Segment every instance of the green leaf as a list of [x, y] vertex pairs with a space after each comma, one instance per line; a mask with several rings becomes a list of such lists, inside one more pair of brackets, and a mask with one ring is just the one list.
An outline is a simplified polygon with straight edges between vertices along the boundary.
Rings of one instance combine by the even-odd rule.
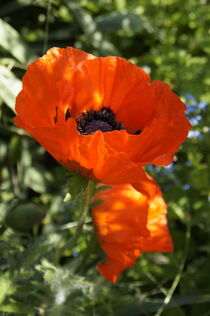
[[11, 303], [5, 304], [1, 306], [0, 307], [0, 311], [6, 313], [16, 313], [20, 314], [25, 313], [33, 313], [34, 311], [34, 310], [31, 306], [27, 305], [24, 303], [13, 302]]
[[36, 166], [34, 163], [33, 167], [31, 166], [28, 167], [25, 173], [24, 180], [24, 184], [36, 192], [41, 193], [46, 192], [48, 182], [52, 180], [52, 175], [45, 169], [40, 165], [37, 164]]
[[31, 203], [24, 203], [26, 204], [21, 204], [9, 211], [8, 211], [6, 216], [5, 221], [7, 225], [15, 230], [20, 231], [26, 231], [32, 228], [33, 226], [38, 225], [41, 223], [46, 214], [44, 209], [41, 206], [35, 205]]
[[114, 44], [106, 39], [103, 35], [97, 28], [97, 26], [94, 20], [90, 14], [82, 8], [81, 7], [76, 1], [69, 1], [65, 0], [66, 5], [67, 5], [73, 14], [78, 23], [86, 35], [92, 46], [98, 50], [102, 56], [110, 55], [114, 55], [119, 56], [120, 54], [118, 50], [114, 45]]
[[[0, 97], [15, 113], [15, 99], [18, 93], [20, 92], [21, 88], [21, 82], [9, 69], [5, 67], [0, 65]], [[0, 40], [1, 42], [1, 38]]]
[[72, 176], [68, 182], [68, 188], [70, 196], [74, 199], [76, 199], [81, 192], [85, 192], [84, 191], [87, 185], [88, 181], [88, 179], [87, 179], [82, 176], [78, 174], [76, 174]]
[[0, 163], [4, 163], [2, 162], [6, 159], [7, 151], [7, 146], [6, 142], [0, 139]]
[[22, 149], [21, 142], [21, 137], [14, 135], [11, 139], [9, 143], [8, 150], [7, 154], [11, 164], [14, 164], [18, 162], [21, 156], [21, 147]]
[[[122, 30], [126, 32], [132, 32], [132, 34], [139, 33], [144, 33], [145, 31], [149, 33], [155, 33], [157, 30], [147, 19], [145, 16], [141, 16], [138, 14], [125, 10], [120, 12], [118, 11], [100, 15], [94, 19], [95, 26], [98, 31], [103, 34], [110, 33], [115, 33]], [[75, 25], [70, 25], [70, 26], [58, 29], [51, 31], [49, 35], [49, 39], [54, 40], [59, 40], [73, 38], [81, 33], [79, 26]]]
[[101, 191], [107, 190], [112, 188], [112, 186], [106, 185], [101, 185], [96, 188], [96, 193], [100, 192]]
[[94, 284], [86, 280], [82, 277], [76, 274], [71, 273], [70, 269], [56, 266], [43, 258], [41, 265], [37, 267], [43, 274], [44, 280], [46, 284], [49, 284], [50, 288], [54, 295], [55, 301], [55, 305], [60, 305], [64, 303], [69, 295], [76, 291], [90, 292], [94, 289]]
[[90, 202], [90, 207], [91, 209], [96, 207], [100, 205], [105, 201], [103, 200], [97, 200], [95, 201], [91, 203]]
[[[48, 239], [46, 235], [41, 235], [43, 236], [38, 236], [37, 238], [33, 238], [33, 239], [28, 245], [27, 249], [23, 252], [22, 253], [21, 259], [21, 263], [20, 265], [23, 270], [21, 271], [32, 271], [31, 267], [34, 267], [34, 263], [38, 261], [37, 260], [45, 255], [49, 249], [50, 247], [51, 249], [54, 247], [60, 242], [60, 236], [51, 235], [49, 239]], [[26, 269], [30, 268], [29, 269], [29, 270]], [[32, 274], [34, 273], [33, 271]]]
[[[145, 315], [145, 313], [150, 313], [155, 312], [161, 307], [163, 303], [161, 301], [157, 301], [153, 300], [155, 301], [143, 301], [138, 303], [134, 303], [127, 306], [124, 306], [122, 310], [120, 310], [117, 314], [117, 316], [125, 316], [127, 315], [132, 316]], [[165, 308], [168, 309], [179, 306], [185, 305], [198, 304], [203, 303], [210, 302], [210, 294], [193, 294], [189, 295], [184, 295], [174, 296], [170, 302], [171, 303], [167, 304]]]
[[98, 29], [102, 32], [111, 33], [121, 30], [128, 31], [132, 31], [133, 33], [140, 32], [144, 32], [146, 31], [150, 33], [154, 32], [155, 30], [154, 26], [146, 19], [146, 17], [141, 16], [138, 14], [125, 10], [121, 11], [118, 11], [103, 15], [97, 17], [95, 21]]
[[117, 10], [120, 10], [125, 8], [126, 6], [126, 0], [114, 0], [114, 3]]
[[12, 55], [21, 63], [26, 64], [30, 62], [36, 58], [34, 55], [33, 51], [29, 48], [27, 46], [19, 34], [15, 29], [2, 19], [0, 19], [0, 47], [7, 51]]
[[0, 304], [2, 303], [7, 295], [12, 294], [15, 290], [15, 288], [12, 283], [9, 277], [7, 276], [9, 275], [0, 275]]

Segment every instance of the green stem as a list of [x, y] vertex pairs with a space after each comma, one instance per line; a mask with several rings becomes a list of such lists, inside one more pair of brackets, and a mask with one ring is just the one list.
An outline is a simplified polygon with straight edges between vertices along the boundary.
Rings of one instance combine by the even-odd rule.
[[90, 240], [86, 243], [87, 245], [82, 258], [81, 260], [75, 268], [75, 273], [80, 273], [78, 274], [84, 273], [84, 268], [89, 257], [89, 254], [92, 253], [93, 250], [96, 245], [96, 240], [94, 231], [92, 231]]
[[155, 315], [156, 316], [160, 316], [166, 307], [170, 302], [174, 292], [182, 276], [182, 275], [185, 265], [188, 253], [189, 246], [190, 242], [191, 234], [191, 229], [190, 220], [187, 224], [186, 237], [185, 246], [184, 257], [182, 261], [178, 271], [174, 280], [165, 298], [162, 306], [160, 307]]
[[61, 250], [64, 251], [67, 249], [70, 249], [75, 244], [77, 240], [80, 236], [83, 230], [83, 227], [87, 216], [89, 211], [89, 207], [93, 193], [93, 189], [94, 185], [95, 185], [93, 181], [89, 180], [86, 188], [83, 194], [79, 209], [81, 216], [77, 226], [76, 231], [74, 235], [64, 246]]

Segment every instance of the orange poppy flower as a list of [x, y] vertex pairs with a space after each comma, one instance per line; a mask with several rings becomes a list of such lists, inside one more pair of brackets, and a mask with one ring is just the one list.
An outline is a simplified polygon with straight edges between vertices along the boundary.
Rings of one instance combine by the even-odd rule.
[[141, 179], [140, 189], [144, 191], [151, 191], [152, 181], [141, 167], [149, 163], [153, 163], [157, 165], [167, 165], [173, 160], [173, 156], [179, 146], [186, 138], [190, 125], [184, 115], [185, 106], [180, 100], [169, 88], [167, 84], [159, 81], [150, 82], [150, 77], [145, 71], [122, 58], [116, 57], [98, 58], [92, 55], [71, 47], [50, 49], [47, 54], [30, 64], [23, 80], [23, 87], [16, 100], [16, 108], [17, 116], [14, 120], [16, 125], [26, 130], [57, 160], [68, 169], [75, 171], [89, 178], [106, 184], [135, 183]]
[[173, 250], [173, 246], [169, 231], [168, 231], [166, 215], [167, 209], [160, 190], [158, 189], [155, 196], [151, 199], [137, 191], [129, 184], [115, 185], [110, 189], [100, 192], [95, 196], [94, 200], [103, 200], [104, 202], [98, 206], [92, 209], [92, 216], [98, 239], [101, 247], [106, 255], [105, 263], [97, 265], [100, 273], [110, 282], [115, 283], [121, 271], [135, 264], [136, 259], [144, 252], [169, 252]]

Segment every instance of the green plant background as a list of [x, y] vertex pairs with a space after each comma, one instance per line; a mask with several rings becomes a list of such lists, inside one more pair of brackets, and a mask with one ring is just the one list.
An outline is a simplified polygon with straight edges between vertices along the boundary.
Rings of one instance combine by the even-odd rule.
[[[209, 0], [66, 0], [0, 0], [0, 7], [0, 315], [86, 315], [99, 315], [136, 316], [140, 315], [197, 316], [210, 316], [210, 193], [209, 189], [210, 149], [210, 75], [210, 4]], [[13, 125], [15, 97], [21, 88], [21, 80], [28, 63], [40, 56], [49, 48], [54, 46], [63, 47], [70, 45], [99, 56], [116, 55], [124, 57], [148, 71], [153, 79], [162, 80], [170, 84], [172, 88], [186, 103], [188, 107], [187, 113], [193, 125], [193, 129], [185, 143], [181, 147], [173, 164], [166, 168], [148, 166], [148, 170], [155, 178], [161, 187], [168, 205], [169, 226], [176, 248], [172, 254], [154, 253], [144, 254], [133, 268], [128, 269], [122, 273], [117, 284], [113, 286], [100, 276], [95, 266], [104, 257], [94, 237], [91, 219], [87, 216], [82, 224], [83, 231], [78, 234], [78, 223], [81, 224], [81, 216], [77, 200], [69, 200], [67, 193], [69, 174], [27, 134]], [[77, 179], [68, 185], [78, 188]], [[25, 206], [18, 209], [20, 204]]]

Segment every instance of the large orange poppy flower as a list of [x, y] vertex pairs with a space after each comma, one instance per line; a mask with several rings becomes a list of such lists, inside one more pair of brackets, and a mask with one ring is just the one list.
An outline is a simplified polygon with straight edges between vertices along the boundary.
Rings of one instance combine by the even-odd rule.
[[150, 82], [150, 77], [145, 71], [122, 58], [116, 57], [98, 58], [92, 55], [71, 47], [63, 48], [52, 48], [41, 58], [30, 64], [23, 80], [23, 87], [16, 100], [16, 113], [15, 124], [29, 132], [56, 160], [69, 169], [80, 173], [89, 178], [106, 184], [135, 183], [141, 179], [140, 189], [150, 191], [151, 180], [141, 167], [149, 163], [153, 163], [157, 165], [167, 165], [173, 160], [173, 156], [179, 146], [186, 138], [190, 125], [184, 115], [185, 106], [164, 82], [156, 81]]
[[160, 190], [158, 189], [155, 196], [151, 199], [137, 191], [129, 184], [115, 185], [110, 189], [100, 192], [95, 196], [94, 200], [103, 200], [103, 203], [92, 209], [92, 216], [100, 246], [106, 255], [105, 263], [97, 265], [100, 273], [110, 282], [115, 283], [121, 271], [135, 264], [136, 259], [144, 252], [169, 252], [173, 250], [173, 245], [167, 225], [166, 213], [167, 209]]

